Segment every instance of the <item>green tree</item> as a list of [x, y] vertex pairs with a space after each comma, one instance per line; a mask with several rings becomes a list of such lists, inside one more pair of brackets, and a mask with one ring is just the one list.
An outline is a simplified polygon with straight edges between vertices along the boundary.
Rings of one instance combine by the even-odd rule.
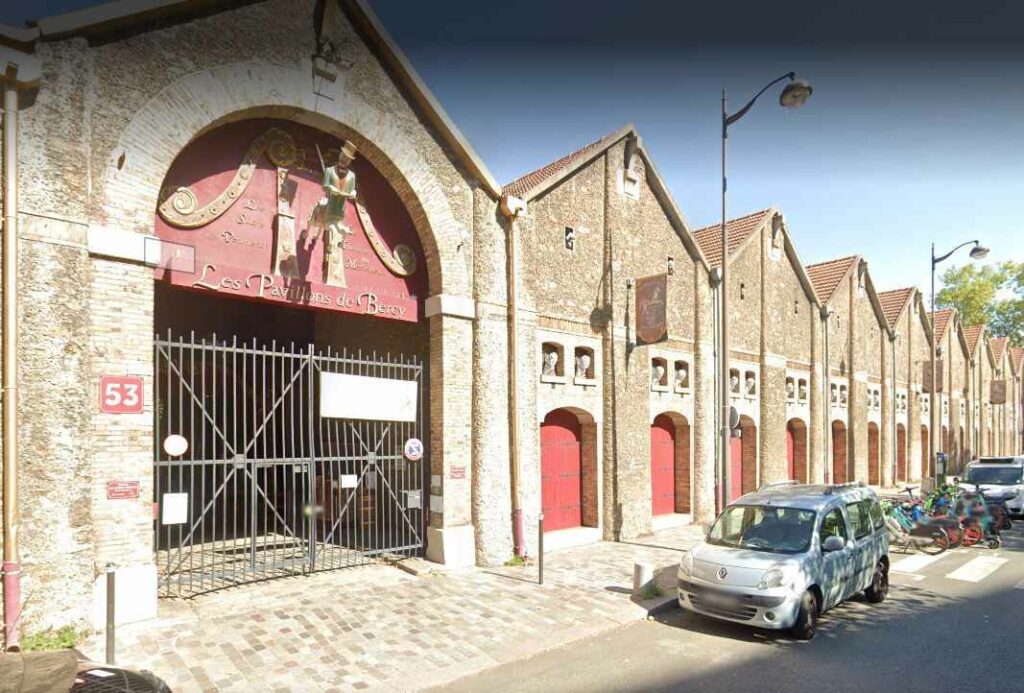
[[938, 307], [956, 307], [965, 325], [986, 324], [991, 334], [1008, 337], [1013, 345], [1021, 345], [1024, 341], [1024, 263], [1005, 262], [995, 266], [970, 264], [946, 270], [941, 276], [943, 287], [936, 297]]

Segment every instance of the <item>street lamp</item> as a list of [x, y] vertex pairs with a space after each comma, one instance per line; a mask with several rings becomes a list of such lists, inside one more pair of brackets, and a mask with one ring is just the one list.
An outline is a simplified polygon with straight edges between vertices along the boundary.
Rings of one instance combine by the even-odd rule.
[[716, 495], [717, 509], [722, 510], [728, 501], [730, 469], [729, 461], [731, 432], [729, 386], [729, 348], [727, 267], [728, 263], [727, 198], [726, 152], [727, 148], [728, 127], [742, 118], [750, 109], [761, 95], [777, 83], [787, 81], [779, 96], [780, 105], [787, 108], [798, 108], [804, 104], [814, 91], [807, 81], [797, 79], [795, 72], [789, 72], [769, 82], [740, 109], [732, 115], [728, 115], [726, 89], [722, 90], [722, 128], [721, 132], [722, 194], [721, 240], [722, 246], [719, 313], [721, 334], [721, 349], [719, 382], [721, 402], [720, 427], [720, 442], [721, 486]]
[[930, 321], [932, 335], [930, 357], [931, 373], [929, 419], [929, 458], [932, 468], [930, 475], [933, 487], [937, 487], [938, 471], [936, 460], [936, 407], [941, 406], [936, 400], [938, 382], [937, 371], [937, 336], [935, 332], [935, 315], [936, 311], [935, 298], [935, 269], [937, 265], [950, 257], [958, 250], [968, 245], [974, 244], [969, 253], [970, 258], [977, 260], [982, 259], [988, 255], [989, 248], [982, 246], [978, 240], [973, 240], [962, 243], [940, 257], [936, 257], [934, 241], [931, 248], [931, 314]]

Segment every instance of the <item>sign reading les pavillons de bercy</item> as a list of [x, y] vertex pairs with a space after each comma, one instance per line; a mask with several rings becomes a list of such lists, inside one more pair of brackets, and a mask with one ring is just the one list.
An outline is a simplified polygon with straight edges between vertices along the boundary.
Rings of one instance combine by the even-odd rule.
[[354, 144], [289, 121], [258, 119], [237, 122], [212, 131], [196, 139], [179, 154], [166, 177], [157, 208], [156, 235], [163, 241], [157, 277], [180, 287], [230, 296], [407, 321], [418, 321], [426, 280], [422, 249], [412, 221], [399, 198], [381, 174], [361, 157]]

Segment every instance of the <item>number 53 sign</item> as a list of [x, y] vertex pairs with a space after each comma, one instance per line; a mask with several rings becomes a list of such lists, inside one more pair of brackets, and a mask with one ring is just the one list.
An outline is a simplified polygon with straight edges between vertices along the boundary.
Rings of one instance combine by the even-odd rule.
[[133, 376], [102, 376], [100, 380], [100, 409], [101, 413], [120, 414], [134, 414], [143, 412], [143, 381], [141, 377]]

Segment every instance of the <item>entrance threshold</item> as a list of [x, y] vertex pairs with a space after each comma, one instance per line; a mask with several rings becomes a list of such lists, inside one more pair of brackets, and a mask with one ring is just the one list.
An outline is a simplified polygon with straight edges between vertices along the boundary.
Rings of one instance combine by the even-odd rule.
[[546, 532], [544, 534], [544, 547], [546, 552], [556, 550], [598, 543], [602, 537], [602, 533], [600, 527], [576, 527]]
[[668, 514], [654, 515], [652, 518], [652, 531], [656, 532], [692, 524], [692, 515], [684, 513], [666, 513]]

